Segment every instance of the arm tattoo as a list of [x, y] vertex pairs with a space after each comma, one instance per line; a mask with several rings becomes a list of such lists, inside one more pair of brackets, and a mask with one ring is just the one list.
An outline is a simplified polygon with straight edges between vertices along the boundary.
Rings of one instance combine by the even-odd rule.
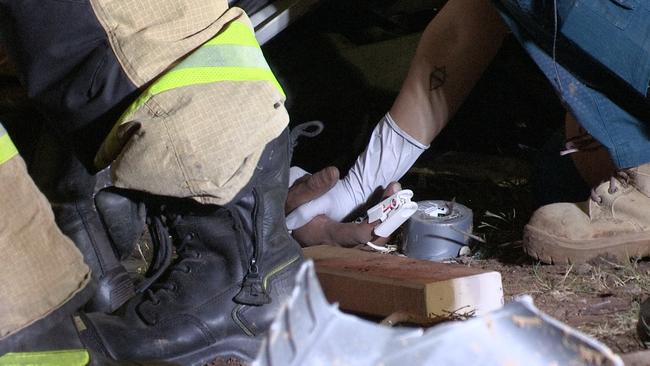
[[433, 70], [430, 75], [430, 91], [438, 89], [444, 85], [446, 81], [447, 77], [446, 66], [435, 66]]

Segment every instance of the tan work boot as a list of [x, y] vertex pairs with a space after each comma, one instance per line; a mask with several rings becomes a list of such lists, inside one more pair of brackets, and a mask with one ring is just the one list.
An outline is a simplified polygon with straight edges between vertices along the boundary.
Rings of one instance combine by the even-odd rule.
[[543, 206], [535, 212], [524, 230], [523, 246], [526, 253], [545, 263], [581, 263], [600, 256], [616, 258], [621, 261], [626, 261], [631, 257], [642, 257], [650, 254], [650, 163], [619, 172], [607, 182], [602, 183], [592, 190], [591, 198], [585, 202], [577, 203], [557, 203]]

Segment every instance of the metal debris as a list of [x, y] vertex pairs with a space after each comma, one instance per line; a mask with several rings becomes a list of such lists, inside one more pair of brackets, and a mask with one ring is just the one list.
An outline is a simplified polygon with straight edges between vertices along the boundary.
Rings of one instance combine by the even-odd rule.
[[291, 298], [271, 327], [270, 333], [253, 366], [282, 366], [315, 365], [361, 366], [370, 365], [396, 366], [411, 365], [522, 365], [533, 366], [566, 365], [623, 366], [622, 360], [607, 347], [541, 312], [534, 306], [530, 297], [525, 296], [488, 315], [461, 322], [445, 323], [425, 331], [419, 328], [387, 327], [342, 313], [336, 305], [329, 304], [323, 294], [313, 269], [313, 263], [307, 261], [301, 269]]

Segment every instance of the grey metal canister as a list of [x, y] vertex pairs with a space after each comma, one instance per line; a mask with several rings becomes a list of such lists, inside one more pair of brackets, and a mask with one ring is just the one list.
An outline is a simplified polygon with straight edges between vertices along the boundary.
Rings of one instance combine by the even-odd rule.
[[473, 219], [472, 211], [464, 205], [458, 203], [439, 200], [431, 200], [418, 202], [418, 209], [407, 222], [403, 243], [403, 252], [409, 257], [434, 261], [440, 261], [458, 256], [461, 249], [469, 243], [469, 238], [467, 234], [471, 234]]

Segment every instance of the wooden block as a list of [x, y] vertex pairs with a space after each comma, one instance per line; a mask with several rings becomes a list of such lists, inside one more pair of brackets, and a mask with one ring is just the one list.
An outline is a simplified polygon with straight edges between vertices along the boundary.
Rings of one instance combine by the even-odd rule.
[[445, 264], [371, 252], [330, 246], [317, 246], [304, 249], [305, 256], [314, 260], [316, 271], [326, 296], [330, 302], [338, 302], [343, 310], [377, 316], [387, 316], [396, 312], [403, 312], [419, 317], [433, 318], [453, 312], [463, 314], [474, 312], [477, 316], [499, 308], [503, 305], [503, 293], [500, 273], [456, 264]]

